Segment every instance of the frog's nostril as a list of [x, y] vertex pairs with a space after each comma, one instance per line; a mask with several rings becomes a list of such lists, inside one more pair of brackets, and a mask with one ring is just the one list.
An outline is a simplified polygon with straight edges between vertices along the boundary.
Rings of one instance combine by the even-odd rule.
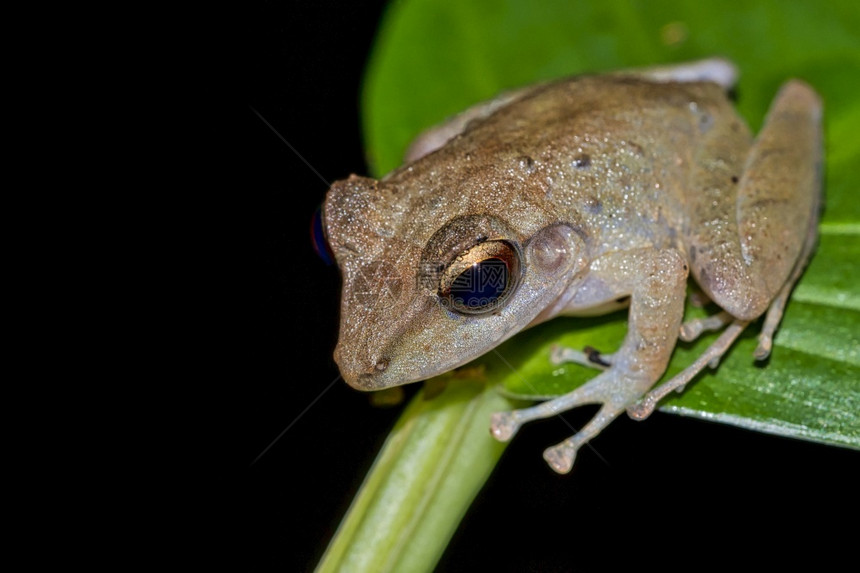
[[359, 376], [361, 380], [369, 381], [381, 374], [389, 367], [389, 361], [386, 357], [380, 359], [372, 359], [362, 364]]
[[382, 358], [374, 361], [370, 360], [371, 364], [366, 365], [362, 374], [361, 373], [362, 378], [370, 379], [382, 373], [388, 368], [389, 360], [385, 358]]
[[372, 390], [380, 388], [380, 378], [383, 373], [388, 367], [389, 363], [388, 359], [381, 359], [376, 361], [371, 365], [366, 366], [363, 371], [357, 377], [357, 387], [363, 390]]

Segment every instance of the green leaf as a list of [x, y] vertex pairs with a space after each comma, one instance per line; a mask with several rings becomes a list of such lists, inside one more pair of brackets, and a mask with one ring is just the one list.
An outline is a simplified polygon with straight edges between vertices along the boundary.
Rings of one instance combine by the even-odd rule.
[[[774, 342], [773, 356], [763, 368], [751, 359], [759, 324], [752, 324], [716, 371], [701, 374], [685, 393], [664, 401], [662, 410], [833, 444], [860, 447], [860, 395], [854, 382], [860, 378], [860, 295], [855, 285], [860, 249], [860, 204], [853, 193], [860, 185], [860, 99], [860, 12], [852, 2], [830, 2], [824, 10], [818, 2], [748, 2], [736, 0], [718, 3], [602, 1], [592, 2], [551, 1], [538, 3], [481, 0], [465, 3], [416, 0], [392, 4], [368, 72], [364, 104], [365, 128], [370, 159], [379, 175], [397, 166], [407, 144], [420, 131], [473, 104], [510, 88], [573, 73], [668, 63], [720, 55], [735, 61], [741, 71], [738, 109], [756, 131], [779, 85], [790, 77], [800, 77], [811, 83], [825, 100], [826, 158], [825, 203], [818, 251], [794, 293]], [[595, 374], [574, 364], [555, 368], [548, 360], [549, 347], [556, 343], [577, 348], [589, 345], [611, 353], [624, 337], [626, 313], [595, 319], [560, 319], [519, 335], [498, 349], [514, 370], [502, 380], [506, 394], [523, 398], [544, 398], [568, 392]], [[716, 336], [677, 347], [665, 378], [684, 369]], [[687, 308], [687, 319], [697, 311]]]

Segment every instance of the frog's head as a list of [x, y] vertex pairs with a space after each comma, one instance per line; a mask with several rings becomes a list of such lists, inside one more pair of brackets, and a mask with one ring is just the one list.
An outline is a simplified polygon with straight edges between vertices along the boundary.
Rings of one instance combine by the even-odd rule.
[[469, 362], [531, 324], [544, 318], [586, 265], [584, 243], [579, 231], [571, 226], [546, 219], [546, 212], [536, 208], [529, 214], [507, 209], [508, 217], [500, 216], [498, 208], [474, 213], [465, 202], [452, 199], [435, 213], [432, 205], [439, 205], [438, 194], [407, 193], [395, 182], [353, 176], [334, 184], [327, 196], [323, 211], [326, 235], [343, 276], [340, 334], [334, 357], [346, 382], [359, 390], [375, 390], [426, 379]]

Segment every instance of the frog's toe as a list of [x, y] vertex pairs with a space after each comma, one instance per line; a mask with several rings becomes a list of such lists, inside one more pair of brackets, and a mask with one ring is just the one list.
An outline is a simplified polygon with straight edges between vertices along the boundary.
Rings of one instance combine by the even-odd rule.
[[516, 419], [515, 412], [501, 412], [493, 414], [491, 418], [491, 424], [490, 431], [492, 436], [499, 441], [505, 442], [510, 440], [517, 431], [521, 423]]
[[705, 332], [719, 330], [732, 322], [735, 319], [727, 312], [723, 311], [714, 315], [703, 318], [699, 318], [693, 319], [682, 324], [680, 328], [679, 337], [682, 341], [687, 342], [693, 341]]
[[547, 463], [551, 466], [553, 470], [560, 474], [565, 474], [570, 472], [576, 455], [576, 448], [565, 443], [548, 448], [543, 452], [543, 457]]
[[647, 419], [653, 412], [656, 407], [657, 401], [653, 395], [649, 394], [644, 397], [639, 401], [627, 408], [627, 413], [629, 417], [635, 420], [640, 421]]
[[759, 336], [759, 341], [757, 347], [754, 352], [754, 358], [759, 361], [765, 360], [770, 356], [772, 349], [772, 337], [770, 333], [762, 332]]
[[612, 354], [604, 354], [590, 346], [586, 346], [583, 351], [557, 345], [552, 346], [550, 356], [551, 364], [558, 365], [566, 363], [573, 363], [601, 370], [611, 367]]

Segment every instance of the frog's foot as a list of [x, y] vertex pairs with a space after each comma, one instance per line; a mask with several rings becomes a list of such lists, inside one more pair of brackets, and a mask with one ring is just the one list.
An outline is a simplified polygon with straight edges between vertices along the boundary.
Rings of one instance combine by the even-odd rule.
[[688, 321], [682, 324], [680, 330], [679, 337], [682, 341], [689, 342], [694, 340], [699, 337], [702, 333], [719, 330], [731, 323], [734, 319], [728, 312], [724, 311], [705, 318], [699, 318]]
[[559, 365], [565, 363], [574, 363], [595, 369], [604, 370], [610, 367], [612, 363], [613, 354], [603, 354], [593, 347], [587, 346], [581, 351], [558, 345], [553, 345], [551, 349], [550, 360], [553, 365]]
[[627, 408], [628, 414], [631, 418], [638, 420], [645, 420], [654, 410], [658, 402], [670, 392], [674, 390], [679, 392], [683, 391], [686, 384], [707, 366], [715, 369], [721, 358], [728, 350], [747, 325], [747, 321], [734, 320], [731, 325], [727, 327], [716, 341], [689, 366], [683, 371], [668, 381], [649, 392], [637, 403]]
[[528, 408], [506, 412], [497, 413], [492, 416], [491, 433], [498, 440], [508, 442], [523, 424], [533, 420], [551, 417], [581, 405], [596, 403], [601, 403], [602, 407], [594, 418], [574, 436], [544, 451], [544, 458], [557, 473], [566, 473], [570, 471], [578, 449], [596, 435], [640, 396], [654, 382], [642, 379], [633, 379], [617, 368], [610, 368], [573, 392]]

